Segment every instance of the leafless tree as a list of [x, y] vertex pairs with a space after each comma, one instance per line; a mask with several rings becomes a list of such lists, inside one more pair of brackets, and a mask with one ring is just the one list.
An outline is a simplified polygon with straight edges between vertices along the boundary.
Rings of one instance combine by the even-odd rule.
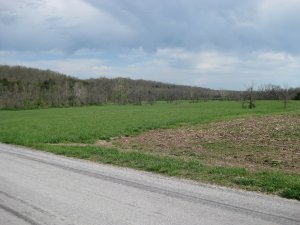
[[256, 107], [255, 104], [255, 99], [254, 84], [252, 83], [250, 87], [244, 92], [242, 102], [242, 106], [243, 108], [247, 108], [251, 109]]

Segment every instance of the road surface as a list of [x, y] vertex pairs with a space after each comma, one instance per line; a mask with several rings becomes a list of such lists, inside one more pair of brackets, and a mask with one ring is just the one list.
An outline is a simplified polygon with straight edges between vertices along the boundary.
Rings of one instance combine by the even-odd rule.
[[300, 224], [300, 203], [296, 201], [258, 194], [201, 184], [195, 182], [160, 176], [149, 173], [99, 164], [63, 157], [19, 147], [0, 144], [0, 225], [7, 225], [92, 225], [146, 225], [150, 224], [157, 225], [171, 224], [178, 225], [203, 225], [220, 224], [224, 225], [275, 224]]

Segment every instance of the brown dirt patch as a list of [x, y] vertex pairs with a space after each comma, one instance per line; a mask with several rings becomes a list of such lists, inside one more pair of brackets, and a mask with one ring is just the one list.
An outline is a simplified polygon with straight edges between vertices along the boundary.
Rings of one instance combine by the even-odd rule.
[[147, 132], [134, 137], [123, 137], [113, 140], [112, 144], [121, 149], [127, 149], [177, 157], [187, 159], [196, 158], [202, 160], [205, 164], [241, 167], [245, 167], [252, 170], [269, 169], [300, 173], [300, 114], [294, 114], [292, 115], [280, 115], [257, 117], [238, 119], [229, 121], [212, 123], [205, 125], [172, 129], [163, 129]]

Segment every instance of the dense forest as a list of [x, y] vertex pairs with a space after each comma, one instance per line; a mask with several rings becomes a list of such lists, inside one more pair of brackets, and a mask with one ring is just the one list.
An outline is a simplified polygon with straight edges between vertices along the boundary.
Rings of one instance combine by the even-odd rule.
[[[248, 91], [238, 92], [240, 91], [215, 90], [204, 88], [170, 84], [152, 81], [138, 80], [134, 80], [126, 78], [117, 78], [111, 79], [105, 78], [82, 80], [69, 76], [48, 70], [44, 70], [29, 68], [18, 66], [6, 66], [0, 66], [0, 108], [15, 108], [24, 109], [50, 107], [58, 107], [88, 105], [97, 105], [110, 103], [125, 104], [141, 104], [144, 102], [152, 104], [156, 101], [166, 101], [171, 102], [179, 100], [188, 100], [195, 101], [216, 99], [221, 100], [238, 100], [245, 99], [249, 95]], [[267, 85], [254, 92], [256, 99], [300, 99], [300, 89], [284, 89], [278, 86], [271, 85]]]

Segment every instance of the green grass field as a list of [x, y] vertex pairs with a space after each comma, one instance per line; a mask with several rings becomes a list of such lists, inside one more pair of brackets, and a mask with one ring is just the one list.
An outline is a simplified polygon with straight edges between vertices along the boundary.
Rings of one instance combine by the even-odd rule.
[[244, 116], [251, 116], [294, 111], [300, 108], [300, 102], [292, 101], [284, 111], [282, 102], [257, 102], [257, 108], [253, 110], [242, 109], [240, 102], [224, 102], [214, 101], [210, 102], [193, 103], [183, 102], [176, 104], [159, 103], [152, 105], [144, 105], [140, 106], [128, 105], [110, 105], [66, 108], [54, 108], [35, 110], [5, 111], [5, 110], [0, 111], [0, 141], [2, 142], [29, 146], [42, 143], [77, 142], [90, 143], [100, 139], [108, 139], [112, 137], [123, 135], [132, 135], [152, 129], [173, 127], [186, 124], [191, 124], [208, 123], [213, 121], [224, 120]]
[[205, 124], [211, 122], [229, 120], [242, 117], [251, 117], [274, 114], [300, 113], [300, 101], [290, 101], [287, 108], [283, 109], [283, 103], [278, 101], [256, 101], [257, 107], [251, 110], [242, 108], [240, 102], [211, 101], [207, 102], [191, 103], [185, 101], [170, 104], [162, 102], [151, 105], [144, 105], [140, 106], [132, 105], [111, 105], [68, 108], [53, 108], [45, 109], [12, 111], [4, 110], [0, 111], [0, 142], [21, 145], [68, 156], [87, 159], [103, 163], [107, 163], [160, 173], [172, 176], [177, 176], [211, 183], [276, 194], [289, 198], [300, 199], [300, 174], [277, 171], [263, 171], [255, 172], [242, 168], [206, 165], [200, 159], [185, 159], [142, 152], [133, 151], [124, 151], [114, 148], [99, 146], [67, 146], [52, 145], [56, 143], [93, 143], [99, 140], [108, 140], [115, 137], [136, 135], [153, 129], [164, 128], [173, 128], [185, 125]]

